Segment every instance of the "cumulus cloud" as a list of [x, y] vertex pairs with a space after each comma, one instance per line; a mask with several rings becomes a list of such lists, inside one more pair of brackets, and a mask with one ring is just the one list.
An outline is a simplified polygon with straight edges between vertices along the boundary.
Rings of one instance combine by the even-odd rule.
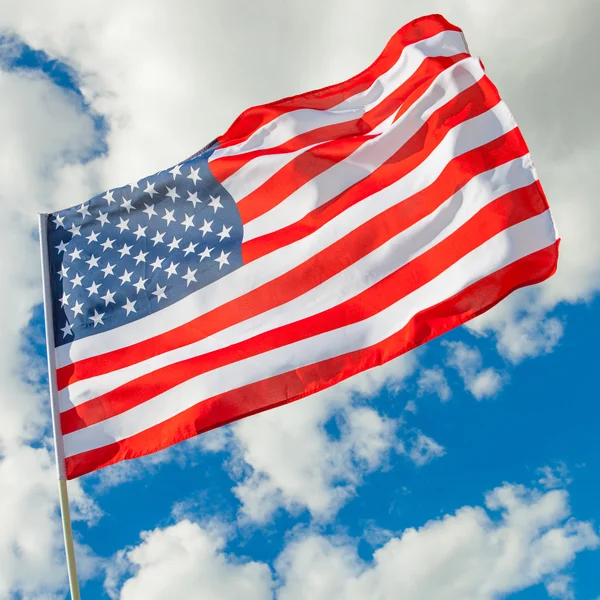
[[564, 574], [560, 574], [548, 581], [545, 586], [549, 596], [552, 598], [556, 598], [560, 600], [574, 600], [575, 596], [572, 588], [573, 580], [571, 576]]
[[500, 390], [504, 383], [502, 375], [492, 367], [482, 368], [483, 359], [480, 352], [476, 347], [472, 347], [462, 342], [443, 342], [443, 346], [447, 347], [447, 355], [446, 364], [450, 367], [456, 369], [464, 384], [465, 388], [478, 400], [496, 395]]
[[[46, 368], [40, 357], [31, 354], [26, 335], [36, 344], [37, 330], [26, 328], [40, 299], [39, 250], [35, 236], [36, 210], [47, 210], [65, 200], [57, 195], [65, 166], [89, 157], [97, 142], [94, 124], [76, 96], [58, 88], [45, 77], [33, 72], [9, 72], [0, 70], [0, 96], [4, 99], [0, 115], [0, 180], [0, 205], [3, 218], [0, 224], [0, 252], [5, 258], [0, 266], [0, 276], [5, 283], [0, 296], [0, 326], [3, 336], [0, 365], [0, 377], [3, 381], [0, 398], [0, 513], [2, 517], [0, 541], [0, 597], [50, 598], [64, 589], [66, 583], [60, 522], [57, 512], [58, 494], [53, 456], [46, 446], [45, 433], [49, 424], [49, 409], [46, 390], [40, 381]], [[90, 521], [99, 518], [98, 509], [76, 482], [71, 488], [74, 517]], [[81, 572], [85, 578], [94, 559], [85, 547], [81, 547]]]
[[[352, 399], [372, 395], [385, 386], [397, 387], [415, 369], [414, 357], [408, 356], [348, 380], [340, 386], [287, 406], [246, 419], [232, 426], [232, 449], [240, 465], [241, 482], [233, 490], [242, 505], [242, 516], [256, 522], [265, 522], [280, 507], [295, 513], [306, 507], [314, 518], [324, 519], [330, 518], [353, 495], [363, 475], [379, 467], [396, 445], [396, 433], [399, 423]], [[327, 432], [326, 423], [332, 419], [338, 419], [339, 437]]]
[[[123, 565], [122, 578], [131, 569], [119, 596], [124, 600], [131, 598], [200, 597], [209, 599], [240, 597], [285, 600], [372, 600], [390, 600], [400, 597], [428, 600], [440, 598], [447, 600], [490, 600], [543, 582], [552, 598], [569, 598], [571, 579], [564, 571], [579, 552], [598, 547], [600, 539], [591, 524], [571, 518], [567, 492], [557, 490], [542, 493], [516, 485], [506, 484], [486, 494], [485, 506], [464, 506], [455, 512], [392, 536], [387, 532], [383, 545], [376, 549], [370, 562], [361, 559], [357, 552], [357, 540], [297, 530], [276, 560], [273, 574], [266, 565], [227, 554], [223, 536], [185, 520], [173, 526], [143, 534], [141, 544], [120, 555]], [[111, 581], [114, 598], [118, 589], [118, 577]]]
[[115, 587], [122, 573], [111, 571], [107, 584], [108, 591], [113, 598], [119, 597], [123, 600], [178, 598], [202, 598], [208, 600], [237, 600], [241, 598], [252, 600], [266, 600], [272, 597], [272, 579], [269, 567], [265, 564], [228, 556], [224, 551], [226, 540], [217, 529], [207, 529], [184, 519], [172, 527], [142, 533], [142, 544], [118, 555], [116, 564], [123, 569], [131, 569], [135, 574], [125, 582], [118, 596]]
[[569, 476], [569, 470], [567, 466], [564, 462], [560, 461], [554, 466], [547, 465], [537, 469], [537, 474], [539, 475], [538, 484], [547, 489], [554, 489], [564, 487], [570, 484], [572, 480]]
[[[11, 449], [0, 458], [0, 529], [0, 598], [9, 598], [14, 594], [27, 599], [50, 598], [62, 591], [66, 584], [66, 571], [64, 561], [61, 525], [57, 510], [58, 491], [54, 458], [47, 449], [22, 445]], [[74, 482], [70, 486], [73, 519], [95, 524], [100, 515], [98, 507], [82, 490], [78, 483]], [[80, 560], [80, 574], [83, 580], [89, 578], [97, 565], [92, 553], [83, 545], [77, 549]]]
[[343, 598], [348, 600], [377, 599], [408, 597], [416, 600], [433, 598], [487, 600], [549, 580], [550, 589], [558, 590], [561, 580], [556, 578], [578, 552], [597, 547], [600, 541], [590, 523], [568, 520], [569, 512], [566, 492], [549, 492], [544, 495], [516, 486], [506, 485], [489, 493], [486, 498], [486, 508], [465, 506], [451, 515], [429, 522], [417, 529], [408, 529], [376, 551], [370, 564], [359, 559], [354, 545], [332, 541], [322, 536], [308, 535], [289, 544], [277, 563], [277, 569], [284, 582], [277, 597], [281, 600]]
[[420, 371], [417, 383], [418, 391], [419, 395], [436, 393], [442, 402], [447, 402], [451, 396], [451, 390], [446, 378], [443, 370], [439, 367], [428, 368], [430, 369], [425, 368]]
[[446, 452], [444, 448], [434, 440], [419, 431], [414, 439], [410, 441], [410, 446], [408, 451], [408, 455], [415, 465], [419, 467], [424, 466], [436, 458], [443, 456]]

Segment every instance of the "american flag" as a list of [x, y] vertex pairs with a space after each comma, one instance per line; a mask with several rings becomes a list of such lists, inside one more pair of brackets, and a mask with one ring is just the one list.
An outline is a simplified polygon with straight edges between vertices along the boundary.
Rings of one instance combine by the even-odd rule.
[[100, 194], [78, 206], [51, 214], [44, 222], [52, 310], [57, 414], [68, 479], [122, 460], [145, 455], [229, 422], [303, 397], [394, 358], [484, 312], [517, 288], [544, 280], [556, 270], [559, 240], [523, 136], [478, 59], [470, 55], [461, 31], [437, 14], [415, 20], [398, 31], [376, 61], [362, 73], [341, 84], [253, 108], [242, 113], [225, 134], [191, 158], [144, 179]]

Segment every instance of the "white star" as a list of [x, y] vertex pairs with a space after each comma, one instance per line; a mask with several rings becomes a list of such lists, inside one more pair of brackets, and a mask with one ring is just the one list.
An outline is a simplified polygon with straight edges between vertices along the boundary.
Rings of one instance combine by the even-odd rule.
[[179, 245], [180, 243], [182, 238], [177, 238], [173, 237], [173, 241], [166, 245], [170, 248], [169, 252], [170, 252], [175, 249], [179, 249]]
[[146, 233], [145, 232], [148, 226], [142, 227], [139, 223], [138, 226], [137, 230], [133, 233], [136, 237], [136, 240], [140, 241], [139, 240], [140, 237], [146, 237]]
[[127, 301], [125, 305], [121, 306], [127, 311], [126, 316], [128, 316], [132, 312], [137, 313], [136, 309], [134, 308], [136, 301], [128, 300], [130, 299], [126, 298]]
[[108, 306], [109, 303], [115, 303], [114, 298], [116, 292], [112, 292], [108, 289], [105, 295], [100, 297], [105, 302], [105, 306]]
[[132, 193], [134, 189], [139, 189], [139, 186], [137, 182], [132, 183], [128, 184], [130, 186], [130, 190]]
[[129, 219], [125, 220], [121, 217], [119, 222], [120, 223], [115, 226], [120, 230], [121, 235], [122, 234], [124, 230], [129, 230], [128, 222], [129, 224]]
[[61, 302], [61, 307], [64, 307], [66, 304], [68, 307], [68, 299], [70, 296], [70, 294], [66, 294], [66, 292], [63, 292], [63, 294], [59, 301]]
[[210, 196], [211, 200], [212, 201], [207, 204], [213, 208], [215, 213], [218, 209], [219, 208], [223, 208], [223, 206], [220, 202], [220, 196], [216, 196], [214, 198], [212, 195]]
[[208, 246], [206, 246], [204, 250], [199, 254], [201, 263], [204, 258], [209, 258], [211, 253], [214, 248], [208, 248]]
[[224, 224], [221, 232], [216, 235], [220, 238], [220, 241], [223, 241], [224, 238], [230, 238], [230, 236], [229, 232], [231, 231], [232, 227], [233, 226], [226, 228]]
[[114, 269], [116, 265], [111, 265], [113, 264], [108, 263], [105, 268], [101, 269], [101, 272], [105, 273], [104, 274], [104, 278], [105, 278], [109, 275], [114, 275]]
[[165, 208], [165, 215], [161, 218], [166, 221], [167, 221], [167, 226], [171, 224], [170, 223], [175, 221], [175, 217], [173, 216], [174, 210], [170, 211], [169, 210]]
[[75, 317], [79, 314], [83, 315], [83, 309], [82, 311], [83, 303], [76, 301], [74, 305], [71, 309], [73, 312], [73, 316]]
[[96, 232], [92, 231], [89, 236], [86, 236], [87, 241], [88, 239], [88, 244], [92, 242], [97, 242], [98, 240], [98, 235], [100, 235]]
[[148, 252], [142, 252], [142, 250], [140, 250], [137, 256], [133, 257], [136, 262], [136, 266], [139, 265], [140, 262], [146, 262], [146, 258], [145, 257], [147, 256]]
[[187, 177], [191, 179], [194, 183], [196, 186], [197, 181], [203, 179], [198, 175], [199, 171], [199, 167], [198, 169], [194, 169], [190, 167], [190, 173]]
[[81, 234], [80, 232], [81, 226], [76, 226], [73, 224], [71, 228], [68, 230], [73, 236], [74, 237]]
[[72, 325], [67, 322], [66, 323], [64, 327], [60, 329], [63, 333], [63, 338], [67, 337], [67, 335], [73, 335], [72, 332], [73, 325]]
[[126, 210], [127, 210], [128, 214], [129, 214], [131, 210], [135, 210], [135, 208], [132, 204], [132, 200], [123, 198], [122, 200], [121, 207]]
[[170, 188], [167, 185], [166, 188], [168, 191], [165, 195], [166, 197], [170, 197], [174, 203], [177, 198], [180, 198], [179, 194], [177, 194], [176, 187]]
[[186, 233], [188, 229], [188, 228], [194, 226], [194, 215], [187, 215], [186, 213], [184, 221], [180, 222], [185, 228]]
[[114, 192], [113, 191], [109, 191], [102, 197], [107, 201], [108, 205], [109, 205], [114, 202], [116, 202], [113, 196]]
[[60, 227], [64, 228], [64, 221], [65, 217], [58, 214], [55, 214], [54, 217], [54, 221], [57, 229]]
[[221, 254], [218, 258], [214, 259], [218, 264], [219, 262], [219, 270], [221, 270], [222, 266], [225, 264], [229, 265], [229, 263], [227, 259], [231, 252], [225, 253], [221, 250]]
[[164, 243], [164, 240], [165, 232], [161, 232], [163, 233], [157, 231], [155, 235], [151, 240], [154, 242], [154, 246], [155, 246], [159, 243]]
[[125, 268], [123, 275], [118, 278], [122, 281], [121, 285], [122, 285], [126, 282], [131, 283], [131, 277], [133, 274], [133, 272], [128, 272], [127, 268], [126, 270]]
[[188, 287], [191, 282], [197, 282], [195, 275], [197, 271], [197, 269], [196, 269], [192, 271], [188, 266], [187, 273], [181, 277], [185, 280], [186, 280], [186, 287]]
[[72, 253], [67, 254], [70, 256], [72, 261], [79, 259], [81, 259], [81, 254], [82, 250], [80, 249], [75, 248]]
[[206, 218], [204, 221], [203, 226], [198, 229], [203, 232], [202, 238], [203, 237], [204, 237], [206, 233], [212, 232], [212, 227], [213, 221], [207, 222]]
[[88, 269], [91, 269], [95, 267], [99, 267], [98, 260], [99, 262], [99, 257], [95, 257], [95, 255], [92, 255], [88, 261], [84, 261], [88, 264]]
[[154, 188], [155, 184], [155, 183], [150, 184], [148, 181], [145, 189], [144, 192], [150, 195], [150, 196], [152, 200], [154, 194], [155, 195], [159, 192], [156, 192]]
[[121, 258], [122, 258], [126, 255], [130, 255], [130, 250], [131, 250], [133, 246], [131, 245], [127, 245], [125, 242], [123, 246], [123, 247], [117, 251], [120, 253]]
[[171, 264], [168, 268], [165, 269], [166, 274], [167, 272], [168, 274], [168, 279], [169, 279], [171, 275], [176, 275], [177, 273], [177, 271], [176, 270], [179, 265], [179, 263], [175, 264], [172, 261]]
[[85, 278], [77, 273], [74, 278], [75, 279], [70, 280], [73, 285], [74, 288], [82, 285], [81, 281]]
[[109, 249], [113, 249], [113, 245], [116, 240], [108, 238], [101, 244], [100, 244], [103, 248], [103, 252]]
[[145, 208], [142, 212], [146, 213], [148, 215], [149, 221], [152, 217], [153, 216], [157, 216], [157, 214], [155, 210], [153, 205], [149, 205], [144, 203]]
[[184, 249], [185, 255], [186, 256], [190, 253], [194, 253], [195, 251], [195, 249], [198, 244], [198, 243], [193, 244], [191, 241], [186, 249]]
[[69, 242], [66, 243], [63, 241], [62, 241], [55, 247], [60, 255], [61, 252], [65, 254], [68, 243]]
[[176, 165], [176, 166], [168, 172], [173, 175], [173, 179], [174, 181], [177, 175], [182, 175], [180, 169], [181, 165]]
[[89, 204], [82, 203], [78, 210], [76, 211], [81, 214], [82, 219], [85, 219], [85, 216], [91, 216], [91, 215], [88, 209]]
[[138, 282], [133, 284], [137, 291], [138, 294], [142, 289], [145, 290], [145, 283], [149, 280], [147, 279], [143, 279], [140, 275]]
[[198, 197], [197, 192], [192, 193], [188, 191], [188, 193], [189, 197], [185, 200], [192, 203], [195, 210], [197, 202], [198, 203], [202, 203], [202, 202]]
[[67, 276], [68, 271], [70, 267], [66, 267], [63, 263], [61, 269], [58, 273], [60, 277], [60, 281], [61, 280]]
[[89, 292], [88, 297], [90, 297], [95, 294], [98, 294], [98, 291], [102, 284], [97, 284], [96, 282], [92, 282], [91, 286], [85, 289]]
[[160, 302], [161, 298], [167, 298], [166, 293], [165, 295], [166, 285], [161, 288], [162, 287], [157, 284], [156, 290], [151, 294], [157, 296], [157, 302]]
[[151, 265], [153, 269], [153, 273], [157, 268], [162, 268], [162, 262], [166, 259], [157, 257], [153, 264], [152, 262], [150, 265], [150, 267]]
[[94, 315], [90, 316], [90, 320], [94, 322], [94, 328], [99, 324], [104, 324], [102, 319], [105, 314], [106, 313], [99, 313], [95, 308], [94, 311]]
[[100, 211], [98, 211], [98, 217], [95, 219], [100, 222], [102, 228], [104, 224], [109, 224], [107, 213], [103, 213]]

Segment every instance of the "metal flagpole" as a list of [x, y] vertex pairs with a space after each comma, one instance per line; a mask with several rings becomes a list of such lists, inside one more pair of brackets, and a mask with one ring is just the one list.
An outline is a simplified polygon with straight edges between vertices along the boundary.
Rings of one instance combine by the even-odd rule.
[[43, 294], [49, 386], [55, 453], [58, 475], [60, 505], [70, 590], [72, 600], [80, 600], [80, 595], [75, 556], [65, 467], [64, 448], [61, 431], [60, 418], [57, 401], [58, 397], [56, 379], [54, 336], [52, 304], [49, 267], [47, 231], [48, 214], [38, 214], [43, 286]]

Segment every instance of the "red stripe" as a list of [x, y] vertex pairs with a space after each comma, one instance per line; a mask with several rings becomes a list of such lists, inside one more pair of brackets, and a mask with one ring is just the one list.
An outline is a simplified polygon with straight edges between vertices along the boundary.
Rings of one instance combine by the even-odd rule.
[[[497, 105], [500, 100], [488, 78], [484, 77], [476, 84], [472, 86], [435, 111], [416, 133], [385, 163], [356, 184], [313, 211], [297, 222], [260, 237], [242, 243], [242, 256], [245, 264], [305, 237], [352, 205], [400, 179], [423, 163], [451, 130], [458, 125], [478, 116]], [[264, 203], [269, 204], [269, 197], [265, 194]]]
[[551, 276], [556, 270], [559, 241], [549, 247], [527, 256], [484, 278], [452, 297], [415, 315], [403, 329], [381, 342], [370, 347], [288, 372], [208, 399], [165, 421], [127, 439], [65, 459], [67, 478], [72, 479], [120, 461], [147, 455], [210, 430], [240, 419], [299, 399], [322, 390], [360, 372], [387, 362], [483, 313], [518, 288], [541, 282]]
[[[57, 370], [58, 389], [63, 389], [71, 383], [122, 368], [176, 348], [198, 341], [221, 330], [255, 316], [282, 304], [308, 291], [342, 270], [377, 247], [378, 241], [387, 241], [381, 236], [371, 236], [365, 241], [365, 236], [359, 228], [288, 272], [281, 276], [240, 297], [228, 302], [180, 327], [133, 345], [100, 355], [88, 358]], [[525, 154], [527, 150], [519, 133], [514, 131], [494, 141], [453, 159], [434, 183], [383, 214], [380, 220], [389, 216], [388, 222], [395, 224], [395, 233], [403, 230], [451, 196], [474, 176]], [[356, 195], [351, 195], [353, 204], [356, 200]], [[386, 185], [392, 182], [386, 179]]]
[[[432, 280], [467, 254], [503, 230], [547, 210], [547, 204], [539, 183], [535, 183], [505, 195], [486, 206], [456, 231], [438, 244], [364, 291], [352, 298], [320, 313], [271, 330], [230, 346], [184, 360], [161, 368], [130, 381], [111, 391], [61, 414], [61, 428], [64, 435], [122, 413], [192, 378], [217, 368], [370, 318]], [[362, 228], [365, 233], [389, 239], [395, 232], [392, 224], [396, 221], [384, 213], [373, 220], [377, 223], [370, 229]], [[453, 219], [456, 207], [451, 204], [445, 213], [446, 218], [430, 224], [432, 237]], [[463, 201], [458, 197], [457, 206]]]
[[469, 57], [465, 52], [451, 57], [429, 57], [425, 59], [420, 67], [408, 80], [383, 101], [359, 118], [342, 123], [338, 123], [317, 128], [297, 136], [277, 146], [222, 157], [210, 161], [211, 171], [217, 180], [223, 182], [253, 159], [263, 156], [293, 152], [312, 145], [334, 139], [345, 137], [366, 135], [396, 110], [410, 97], [410, 105], [422, 94], [416, 93], [425, 88], [442, 72], [454, 64]]
[[[246, 197], [240, 200], [237, 205], [243, 223], [245, 224], [269, 211], [310, 180], [349, 156], [363, 144], [375, 136], [362, 134], [355, 123], [348, 124], [345, 132], [343, 127], [327, 142], [308, 150], [288, 163], [278, 172]], [[416, 88], [412, 85], [397, 89], [398, 94], [390, 96], [389, 102], [383, 102], [379, 115], [370, 115], [372, 119], [371, 128], [377, 125], [401, 106], [397, 116], [404, 115], [431, 85], [431, 77]], [[438, 64], [438, 75], [442, 70]], [[444, 61], [445, 65], [452, 61]]]
[[457, 27], [451, 24], [440, 15], [429, 15], [415, 20], [402, 27], [390, 40], [382, 53], [373, 64], [361, 73], [341, 83], [251, 108], [243, 112], [234, 122], [224, 135], [218, 138], [219, 144], [223, 148], [243, 142], [251, 136], [254, 131], [272, 121], [281, 115], [294, 110], [303, 109], [326, 110], [335, 106], [348, 98], [369, 88], [375, 80], [392, 67], [399, 59], [406, 46], [434, 36], [444, 31], [462, 31]]

